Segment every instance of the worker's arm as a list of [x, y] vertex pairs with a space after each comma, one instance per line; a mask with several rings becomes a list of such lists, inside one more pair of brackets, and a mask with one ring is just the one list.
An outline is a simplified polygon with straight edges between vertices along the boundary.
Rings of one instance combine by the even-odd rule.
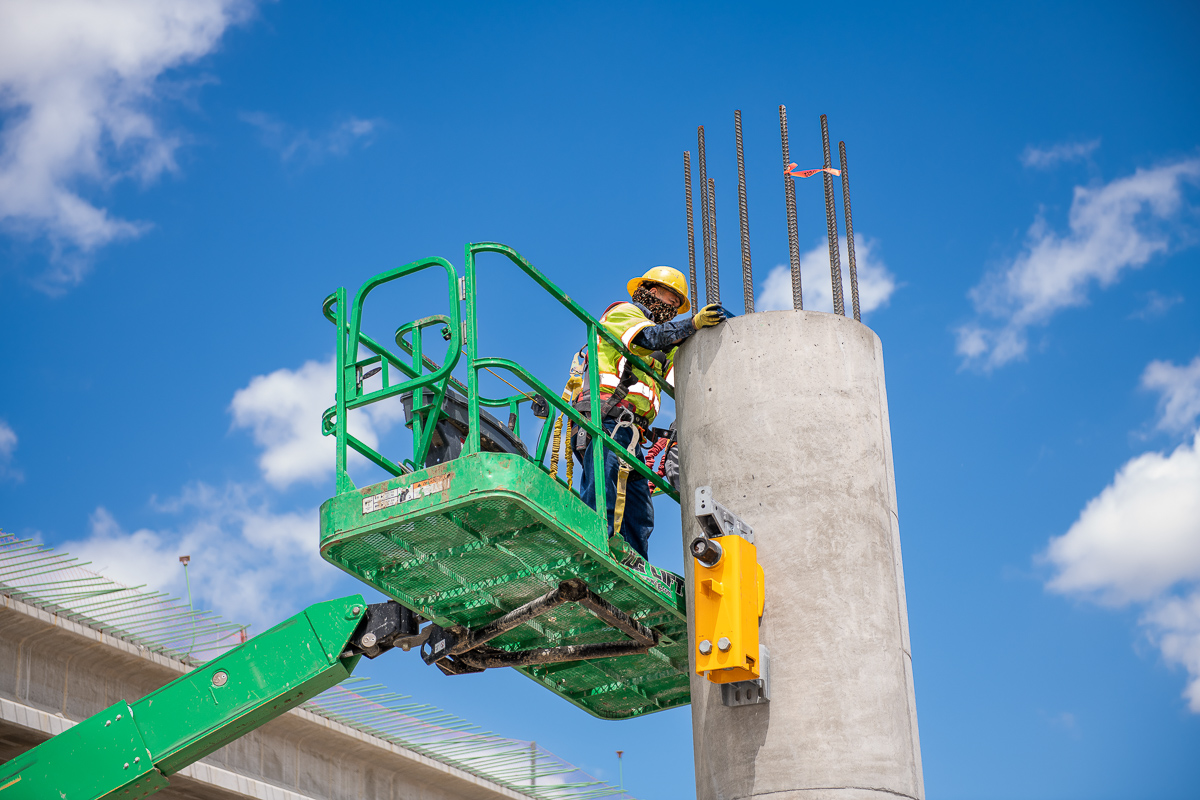
[[652, 351], [658, 350], [666, 352], [672, 349], [696, 332], [696, 328], [691, 317], [642, 328], [632, 340], [633, 345]]

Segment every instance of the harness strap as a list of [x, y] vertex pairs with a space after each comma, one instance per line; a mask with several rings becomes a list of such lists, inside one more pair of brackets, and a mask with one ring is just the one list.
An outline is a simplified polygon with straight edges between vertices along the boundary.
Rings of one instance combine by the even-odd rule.
[[[561, 448], [567, 456], [566, 473], [566, 483], [568, 487], [573, 485], [573, 470], [574, 460], [571, 456], [570, 436], [568, 435], [565, 447], [562, 438], [562, 432], [564, 424], [565, 414], [559, 413], [556, 417], [553, 428], [553, 443], [549, 471], [552, 476], [557, 475]], [[573, 359], [570, 371], [570, 377], [561, 395], [561, 399], [570, 403], [575, 401], [582, 385], [583, 366], [580, 361], [580, 353], [577, 353]]]
[[638, 381], [633, 371], [630, 361], [626, 360], [617, 386], [601, 407], [601, 419], [606, 419], [613, 414], [613, 410], [624, 400], [632, 386]]
[[[628, 479], [633, 465], [621, 459], [617, 481], [617, 493], [614, 505], [614, 535], [619, 535], [622, 527], [626, 502]], [[619, 419], [612, 432], [614, 438], [619, 430], [624, 427], [631, 428], [631, 440], [627, 450], [631, 456], [636, 456], [636, 450], [640, 437], [640, 431], [633, 421], [631, 412], [626, 411]]]
[[[649, 438], [656, 438], [655, 444], [650, 448], [645, 457], [646, 466], [654, 471], [661, 477], [666, 478], [667, 462], [672, 449], [677, 446], [677, 433], [674, 421], [668, 429], [654, 428], [649, 431]], [[656, 488], [654, 483], [650, 481], [650, 492], [654, 492]], [[655, 463], [661, 454], [661, 461], [656, 468]]]
[[[629, 409], [621, 407], [629, 390], [637, 380], [630, 363], [626, 361], [618, 386], [601, 404], [601, 421], [616, 416], [618, 412], [629, 414], [635, 421], [642, 418], [635, 415]], [[577, 428], [574, 448], [581, 459], [590, 439], [590, 434], [581, 426]], [[590, 419], [590, 399], [585, 399], [581, 388], [574, 403], [575, 408], [586, 418]], [[591, 391], [585, 374], [581, 379], [583, 387]]]

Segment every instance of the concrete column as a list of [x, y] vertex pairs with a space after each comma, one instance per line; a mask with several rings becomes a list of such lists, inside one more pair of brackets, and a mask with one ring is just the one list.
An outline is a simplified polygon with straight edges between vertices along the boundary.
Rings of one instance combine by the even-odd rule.
[[[818, 311], [773, 311], [735, 318], [700, 332], [683, 345], [676, 359], [676, 393], [681, 451], [684, 545], [701, 534], [691, 510], [696, 486], [712, 485], [714, 498], [753, 526], [766, 581], [766, 606], [760, 634], [770, 653], [770, 704], [729, 708], [722, 705], [719, 687], [694, 674], [691, 685], [698, 800], [738, 800], [742, 798], [858, 800], [924, 798], [881, 342], [872, 330], [851, 319]], [[690, 607], [693, 559], [685, 558]], [[691, 664], [695, 665], [695, 635], [690, 630]]]

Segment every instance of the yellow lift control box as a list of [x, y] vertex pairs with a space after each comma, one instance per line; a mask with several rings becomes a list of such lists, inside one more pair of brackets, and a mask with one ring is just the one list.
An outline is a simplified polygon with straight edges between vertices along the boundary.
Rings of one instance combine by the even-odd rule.
[[694, 593], [696, 644], [696, 672], [719, 684], [758, 679], [760, 675], [759, 625], [765, 602], [765, 586], [762, 567], [757, 563], [756, 546], [741, 535], [726, 535], [711, 539], [698, 539], [691, 545], [694, 558]]

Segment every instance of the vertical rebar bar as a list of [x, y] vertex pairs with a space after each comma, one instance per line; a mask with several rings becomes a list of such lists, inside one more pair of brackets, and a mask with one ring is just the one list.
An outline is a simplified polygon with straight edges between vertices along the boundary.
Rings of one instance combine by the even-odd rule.
[[709, 213], [710, 217], [709, 224], [711, 239], [711, 273], [706, 282], [706, 304], [720, 304], [718, 247], [717, 238], [715, 191], [715, 182], [711, 177], [708, 181]]
[[839, 147], [841, 178], [844, 205], [848, 258], [851, 287], [853, 316], [856, 321], [861, 321], [854, 241], [846, 149], [844, 141], [839, 141]]
[[744, 308], [745, 314], [754, 313], [754, 288], [752, 275], [747, 202], [743, 148], [742, 123], [740, 110], [735, 110], [735, 132], [738, 170], [738, 194], [739, 200]]
[[711, 244], [709, 224], [709, 209], [708, 182], [706, 168], [704, 127], [698, 125], [698, 175], [701, 186], [702, 236], [704, 274], [706, 289], [711, 278]]
[[788, 174], [790, 160], [788, 128], [785, 105], [780, 105], [779, 110], [783, 160], [789, 246], [791, 280], [794, 310], [803, 310], [803, 303], [801, 279], [794, 179]]
[[689, 282], [690, 304], [694, 309], [697, 305], [694, 223], [693, 200], [692, 194], [690, 152], [685, 150], [684, 157], [687, 235], [688, 239], [689, 274]]
[[[843, 291], [840, 258], [840, 250], [832, 175], [827, 171], [822, 173], [824, 182], [825, 197], [829, 243], [830, 267], [834, 313], [844, 315]], [[820, 118], [824, 162], [824, 166], [827, 170], [832, 167], [826, 115], [822, 114]]]

